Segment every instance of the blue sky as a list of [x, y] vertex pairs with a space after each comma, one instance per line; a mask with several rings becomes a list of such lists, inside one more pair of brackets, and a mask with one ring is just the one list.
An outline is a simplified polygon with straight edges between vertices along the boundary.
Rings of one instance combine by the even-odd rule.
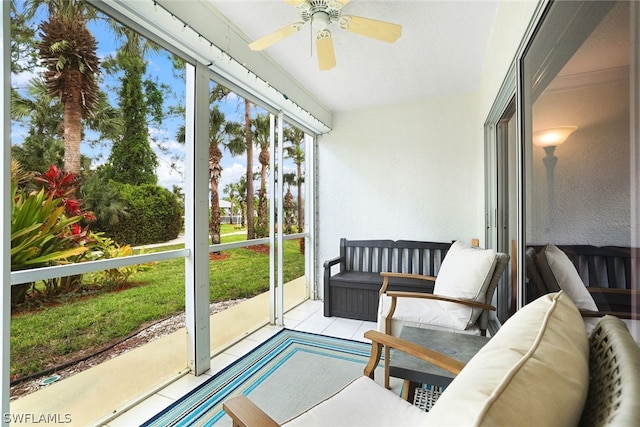
[[[149, 127], [150, 144], [158, 156], [159, 165], [156, 172], [159, 184], [171, 190], [175, 184], [182, 187], [182, 174], [184, 167], [184, 146], [175, 139], [177, 129], [184, 122], [184, 118], [167, 118], [159, 127]], [[184, 80], [175, 76], [169, 53], [163, 50], [156, 53], [148, 53], [146, 58], [148, 62], [146, 77], [169, 85], [175, 96], [165, 100], [165, 106], [174, 105], [184, 99], [185, 87]], [[98, 56], [102, 59], [115, 53], [118, 42], [104, 20], [89, 22], [89, 28], [98, 41]], [[236, 182], [245, 175], [246, 161], [245, 156], [233, 157], [227, 152], [223, 151], [222, 167], [223, 171], [219, 187], [221, 191], [229, 183]], [[243, 122], [244, 106], [242, 100], [236, 97], [231, 97], [220, 106], [228, 120]], [[81, 147], [82, 154], [94, 158], [93, 167], [105, 162], [109, 155], [111, 143], [104, 147], [93, 148], [86, 142]], [[103, 72], [101, 86], [109, 95], [113, 106], [117, 104], [118, 79]], [[19, 89], [25, 87], [29, 81], [39, 70], [12, 75], [12, 86]], [[12, 143], [17, 144], [21, 143], [27, 130], [15, 126], [12, 130]], [[294, 171], [293, 165], [285, 164], [284, 173]], [[259, 166], [257, 159], [258, 150], [254, 149], [255, 154], [254, 167], [256, 171]], [[172, 163], [177, 167], [171, 168]], [[88, 138], [95, 137], [89, 134]]]

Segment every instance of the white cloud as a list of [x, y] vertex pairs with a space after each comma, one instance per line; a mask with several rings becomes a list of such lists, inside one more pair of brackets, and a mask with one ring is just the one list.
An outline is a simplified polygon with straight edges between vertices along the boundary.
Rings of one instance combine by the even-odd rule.
[[44, 68], [36, 68], [33, 70], [23, 71], [19, 73], [11, 73], [11, 83], [12, 87], [19, 89], [25, 88], [32, 79], [39, 76], [44, 70]]
[[158, 153], [158, 166], [156, 169], [156, 173], [158, 180], [158, 185], [165, 187], [171, 191], [174, 185], [184, 187], [183, 182], [184, 163], [182, 159], [177, 161], [171, 159], [171, 157], [163, 154]]
[[230, 166], [228, 166], [223, 169], [222, 174], [219, 185], [220, 197], [225, 197], [223, 190], [227, 185], [231, 183], [235, 183], [239, 181], [241, 177], [246, 175], [246, 167], [239, 163], [234, 163]]

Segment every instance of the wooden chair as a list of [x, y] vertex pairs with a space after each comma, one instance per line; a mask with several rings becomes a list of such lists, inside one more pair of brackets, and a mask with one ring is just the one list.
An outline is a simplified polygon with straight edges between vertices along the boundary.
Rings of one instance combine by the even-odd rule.
[[[509, 255], [489, 250], [474, 248], [455, 242], [452, 246], [442, 264], [438, 277], [410, 275], [428, 281], [435, 281], [433, 293], [388, 291], [389, 278], [408, 277], [400, 273], [381, 273], [384, 279], [380, 294], [378, 329], [390, 335], [398, 336], [402, 325], [407, 325], [422, 328], [446, 330], [457, 333], [465, 333], [479, 335], [486, 335], [490, 311], [497, 310], [491, 303], [497, 285], [510, 259]], [[390, 352], [388, 346], [385, 350], [385, 386], [389, 389], [389, 366]]]

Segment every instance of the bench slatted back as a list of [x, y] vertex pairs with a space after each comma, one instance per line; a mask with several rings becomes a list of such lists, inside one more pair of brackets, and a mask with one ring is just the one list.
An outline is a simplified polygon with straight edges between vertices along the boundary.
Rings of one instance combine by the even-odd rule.
[[394, 241], [390, 240], [349, 240], [342, 238], [340, 241], [340, 255], [344, 263], [341, 267], [341, 271], [353, 271], [372, 272], [389, 271], [392, 264]]
[[439, 242], [430, 242], [399, 240], [400, 241], [386, 240], [348, 240], [343, 237], [340, 241], [340, 250], [341, 262], [340, 271], [383, 272], [398, 272], [428, 275], [436, 275], [443, 260], [451, 244]]
[[[576, 268], [585, 286], [616, 289], [632, 289], [631, 272], [631, 248], [607, 246], [599, 247], [588, 245], [557, 245], [558, 248], [565, 252]], [[537, 254], [545, 246], [539, 245], [532, 245]]]
[[396, 272], [404, 272], [425, 275], [437, 275], [442, 262], [451, 245], [450, 243], [411, 241], [402, 240], [395, 242], [398, 249]]

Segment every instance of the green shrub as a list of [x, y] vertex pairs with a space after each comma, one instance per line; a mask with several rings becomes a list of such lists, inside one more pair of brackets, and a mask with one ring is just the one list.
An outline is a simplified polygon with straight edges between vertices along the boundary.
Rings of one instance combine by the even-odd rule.
[[136, 186], [125, 184], [118, 184], [117, 188], [124, 204], [126, 213], [119, 215], [119, 219], [116, 223], [109, 225], [104, 224], [100, 230], [120, 244], [141, 245], [168, 241], [176, 238], [183, 225], [183, 214], [176, 196], [168, 190], [163, 187], [151, 184]]

